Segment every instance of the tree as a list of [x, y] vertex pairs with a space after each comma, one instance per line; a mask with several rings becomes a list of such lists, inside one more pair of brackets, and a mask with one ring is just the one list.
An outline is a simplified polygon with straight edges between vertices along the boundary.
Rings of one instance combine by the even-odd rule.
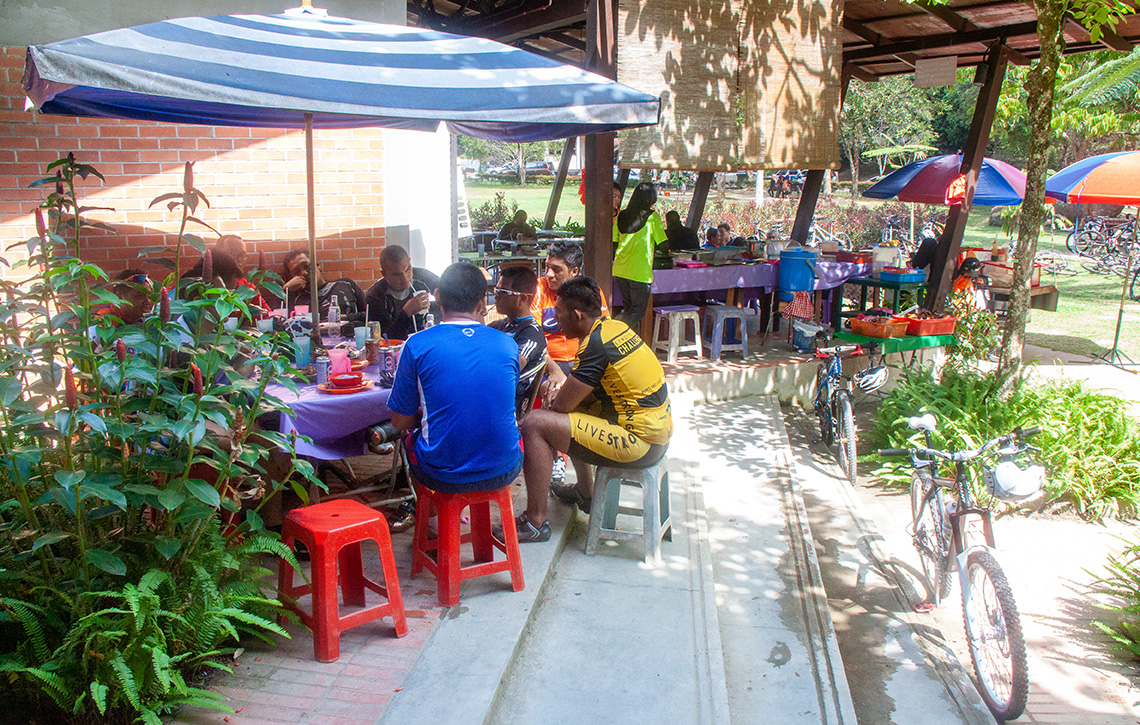
[[467, 158], [477, 158], [483, 164], [498, 166], [510, 162], [516, 165], [520, 185], [526, 183], [526, 166], [527, 162], [544, 160], [549, 150], [549, 142], [544, 141], [525, 143], [515, 143], [486, 140], [460, 136], [458, 142], [459, 154]]
[[859, 172], [861, 163], [869, 151], [889, 147], [907, 147], [913, 145], [926, 145], [935, 138], [931, 125], [931, 108], [922, 92], [915, 88], [910, 77], [896, 76], [869, 84], [853, 79], [845, 97], [840, 127], [840, 140], [852, 170], [852, 198], [858, 197]]
[[1008, 392], [1016, 382], [1022, 361], [1024, 334], [1030, 299], [1030, 280], [1042, 218], [1045, 212], [1044, 204], [1056, 84], [1064, 43], [1062, 31], [1066, 12], [1070, 12], [1088, 28], [1094, 40], [1099, 38], [1102, 26], [1112, 27], [1125, 14], [1133, 12], [1133, 8], [1118, 0], [1078, 0], [1073, 7], [1063, 0], [1034, 0], [1040, 56], [1027, 71], [1025, 85], [1027, 114], [1030, 130], [1029, 156], [1027, 162], [1027, 179], [1024, 199], [1019, 217], [1018, 242], [1014, 260], [1014, 273], [999, 359], [999, 375], [1004, 376], [1003, 391]]

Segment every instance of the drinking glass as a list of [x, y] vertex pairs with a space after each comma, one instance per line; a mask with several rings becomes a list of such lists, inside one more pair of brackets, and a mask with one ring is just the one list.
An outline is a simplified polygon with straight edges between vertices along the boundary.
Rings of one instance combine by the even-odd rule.
[[355, 347], [359, 350], [363, 350], [370, 334], [370, 330], [368, 326], [359, 326], [354, 328], [355, 340]]
[[297, 354], [295, 360], [295, 365], [300, 368], [308, 366], [310, 362], [311, 346], [311, 341], [309, 336], [293, 336], [293, 342], [297, 349]]
[[260, 332], [273, 332], [273, 318], [265, 318], [257, 321], [257, 327]]
[[337, 348], [328, 350], [330, 366], [329, 374], [331, 375], [350, 372], [350, 365], [347, 350], [340, 348]]

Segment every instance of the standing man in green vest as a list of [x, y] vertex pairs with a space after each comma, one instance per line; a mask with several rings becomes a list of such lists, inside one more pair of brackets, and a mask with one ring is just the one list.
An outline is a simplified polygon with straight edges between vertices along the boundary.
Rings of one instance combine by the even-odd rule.
[[667, 244], [668, 238], [661, 218], [653, 208], [657, 198], [656, 188], [652, 183], [642, 182], [634, 189], [627, 207], [614, 218], [613, 238], [617, 246], [612, 273], [623, 303], [622, 313], [616, 318], [635, 330], [640, 329], [642, 319], [648, 306], [653, 275], [653, 258], [656, 245]]

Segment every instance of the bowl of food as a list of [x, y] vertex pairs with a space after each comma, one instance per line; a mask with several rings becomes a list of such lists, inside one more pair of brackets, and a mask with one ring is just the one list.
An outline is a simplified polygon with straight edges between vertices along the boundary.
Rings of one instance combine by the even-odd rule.
[[346, 373], [338, 373], [329, 376], [329, 380], [332, 385], [337, 388], [351, 388], [358, 387], [362, 384], [363, 378], [363, 373], [359, 372], [350, 372]]

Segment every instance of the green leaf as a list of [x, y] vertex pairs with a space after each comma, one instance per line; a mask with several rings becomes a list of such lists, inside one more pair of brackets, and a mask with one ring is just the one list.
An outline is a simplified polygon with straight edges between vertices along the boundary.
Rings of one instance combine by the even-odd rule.
[[185, 483], [186, 487], [193, 496], [203, 503], [215, 508], [219, 507], [221, 502], [220, 496], [218, 492], [214, 487], [199, 479], [188, 479]]
[[112, 575], [118, 576], [122, 576], [126, 574], [126, 564], [116, 555], [103, 549], [94, 549], [86, 552], [86, 558], [88, 562], [105, 572]]
[[51, 545], [72, 537], [70, 533], [59, 531], [54, 531], [43, 535], [36, 539], [32, 546], [32, 552], [36, 551], [45, 546]]
[[171, 511], [177, 509], [185, 500], [185, 495], [178, 491], [167, 489], [158, 493], [157, 498], [159, 505], [166, 510]]
[[5, 377], [0, 379], [0, 406], [8, 407], [19, 397], [22, 387], [19, 379], [14, 377]]
[[89, 425], [92, 431], [101, 434], [106, 434], [106, 425], [103, 419], [89, 412], [83, 412], [85, 413], [80, 413], [78, 417]]
[[75, 485], [83, 480], [86, 476], [86, 471], [57, 471], [54, 475], [57, 482], [66, 489], [69, 490]]
[[79, 486], [80, 496], [82, 500], [93, 496], [102, 500], [113, 504], [124, 510], [128, 507], [125, 495], [121, 492], [105, 484], [90, 483]]
[[205, 242], [199, 236], [187, 233], [183, 235], [183, 240], [201, 254], [204, 254], [206, 250]]
[[92, 698], [100, 714], [105, 716], [106, 712], [106, 698], [110, 688], [98, 682], [91, 682], [89, 687]]
[[179, 550], [182, 543], [180, 539], [162, 536], [155, 537], [155, 547], [164, 558], [168, 560], [174, 557]]
[[176, 192], [166, 193], [153, 199], [149, 204], [148, 208], [165, 201], [172, 199], [180, 199], [183, 194]]

